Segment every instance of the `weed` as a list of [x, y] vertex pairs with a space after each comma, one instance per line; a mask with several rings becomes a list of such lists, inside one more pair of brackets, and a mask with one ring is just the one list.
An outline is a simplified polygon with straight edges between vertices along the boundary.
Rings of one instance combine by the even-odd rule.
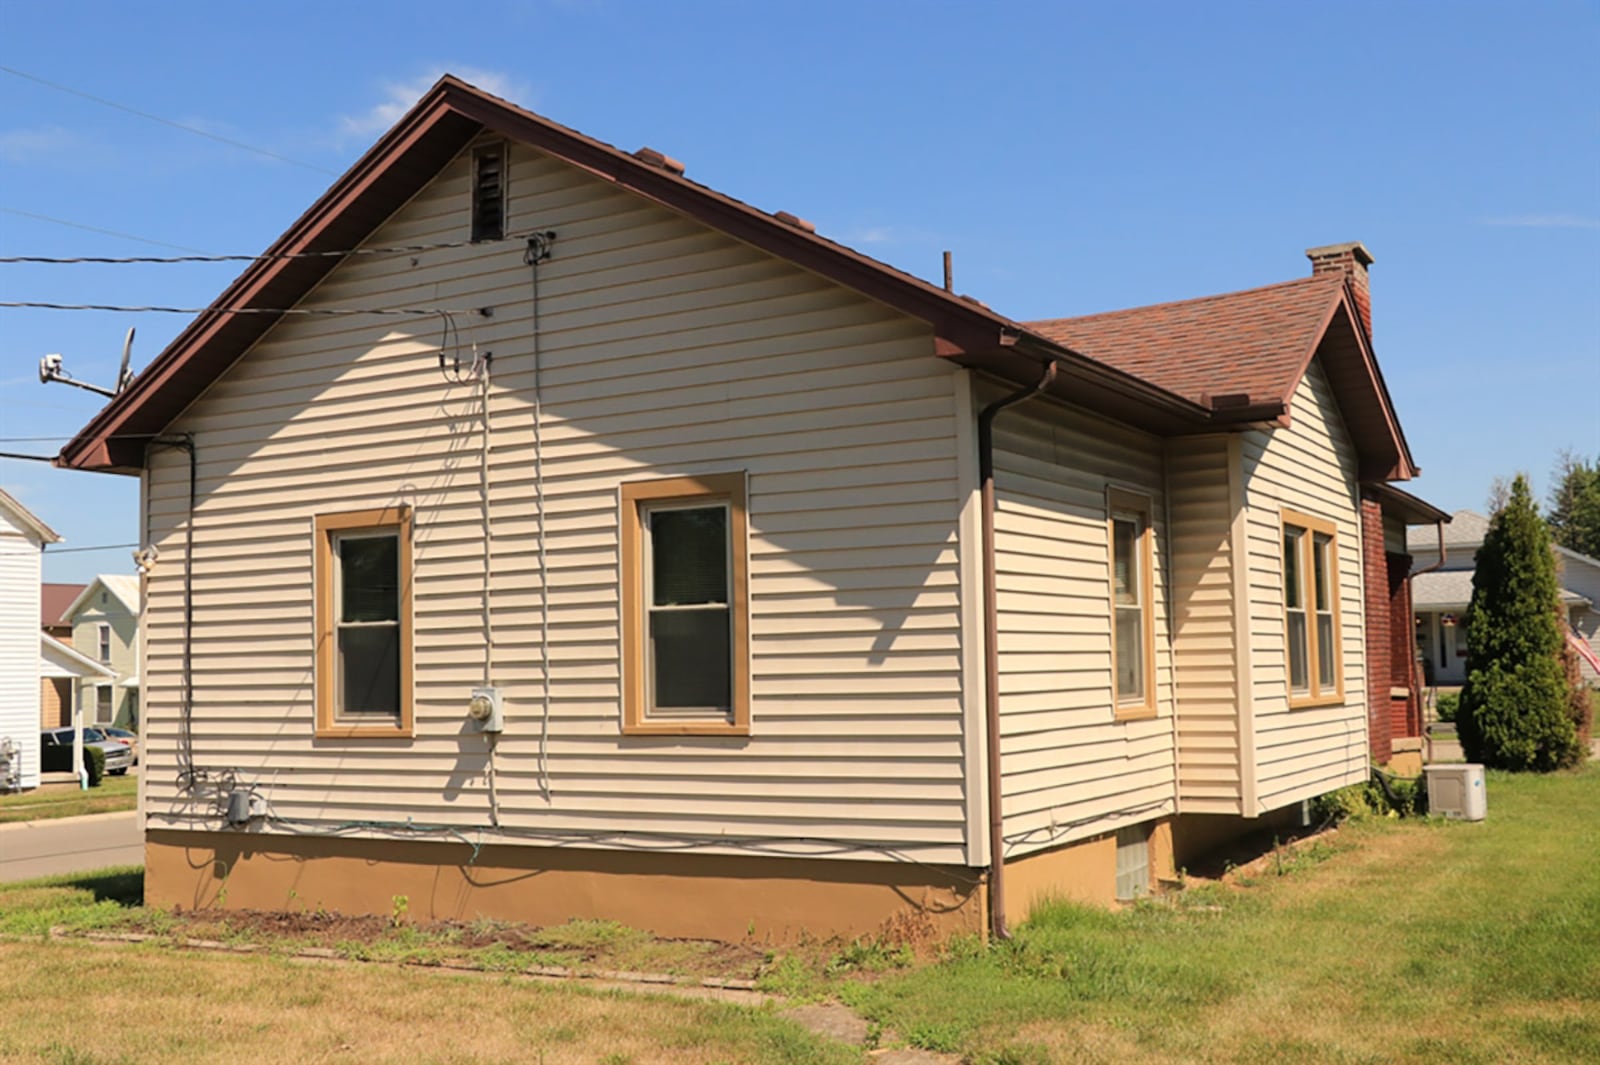
[[403, 924], [409, 909], [409, 899], [407, 895], [397, 894], [392, 897], [392, 907], [390, 919], [391, 927], [398, 928]]
[[906, 1031], [906, 1040], [909, 1046], [918, 1049], [950, 1053], [959, 1051], [967, 1033], [966, 1027], [955, 1021], [925, 1021], [912, 1026]]

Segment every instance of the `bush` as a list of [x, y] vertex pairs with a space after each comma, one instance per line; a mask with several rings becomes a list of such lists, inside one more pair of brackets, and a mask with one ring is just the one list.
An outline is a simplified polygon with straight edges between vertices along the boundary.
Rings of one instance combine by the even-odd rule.
[[105, 754], [99, 747], [86, 745], [84, 749], [89, 787], [98, 787], [102, 782], [105, 775]]
[[1437, 719], [1442, 722], [1455, 722], [1457, 718], [1460, 700], [1460, 692], [1442, 692], [1436, 697], [1435, 712]]
[[[75, 768], [72, 758], [73, 750], [72, 745], [48, 745], [41, 748], [41, 772], [74, 772]], [[99, 785], [105, 775], [105, 754], [99, 747], [84, 744], [84, 753], [89, 785], [93, 787]]]
[[1576, 763], [1582, 757], [1568, 703], [1568, 686], [1560, 657], [1564, 641], [1557, 615], [1559, 600], [1549, 530], [1533, 506], [1526, 476], [1517, 476], [1505, 505], [1495, 514], [1476, 559], [1472, 597], [1467, 614], [1469, 668], [1457, 715], [1458, 736], [1468, 760], [1495, 768], [1547, 771]]

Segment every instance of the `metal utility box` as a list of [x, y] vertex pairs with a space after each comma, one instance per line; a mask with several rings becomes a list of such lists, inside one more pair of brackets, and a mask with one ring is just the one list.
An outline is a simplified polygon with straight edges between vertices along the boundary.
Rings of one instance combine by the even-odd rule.
[[1432, 764], [1423, 767], [1426, 775], [1429, 812], [1451, 818], [1473, 821], [1485, 820], [1486, 815], [1486, 792], [1484, 778], [1484, 767], [1480, 764]]

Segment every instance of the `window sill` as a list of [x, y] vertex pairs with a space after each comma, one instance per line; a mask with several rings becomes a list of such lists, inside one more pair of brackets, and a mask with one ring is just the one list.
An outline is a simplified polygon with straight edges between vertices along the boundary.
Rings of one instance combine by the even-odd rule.
[[1346, 702], [1342, 693], [1326, 695], [1297, 697], [1292, 695], [1289, 699], [1288, 703], [1290, 710], [1308, 709], [1342, 705]]
[[747, 724], [720, 722], [675, 721], [671, 722], [644, 722], [624, 724], [621, 734], [629, 736], [725, 736], [744, 737], [749, 736], [750, 730]]
[[1152, 705], [1130, 705], [1114, 707], [1114, 721], [1119, 723], [1155, 719], [1158, 715], [1158, 708]]
[[313, 736], [318, 739], [410, 739], [414, 735], [410, 726], [390, 724], [377, 724], [334, 723], [329, 725], [318, 725]]

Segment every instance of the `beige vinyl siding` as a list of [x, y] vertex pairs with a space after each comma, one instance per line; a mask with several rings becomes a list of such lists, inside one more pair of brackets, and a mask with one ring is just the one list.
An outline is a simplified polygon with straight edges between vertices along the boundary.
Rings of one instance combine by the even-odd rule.
[[[554, 253], [539, 275], [549, 619], [549, 798], [537, 774], [542, 693], [530, 279], [520, 241], [352, 260], [335, 269], [305, 305], [455, 308], [463, 361], [492, 350], [491, 545], [487, 564], [479, 474], [481, 440], [477, 385], [447, 385], [438, 371], [441, 320], [349, 317], [288, 320], [273, 329], [172, 427], [195, 432], [198, 450], [193, 652], [195, 761], [256, 782], [277, 816], [328, 826], [349, 820], [417, 821], [471, 828], [488, 825], [485, 740], [462, 729], [469, 689], [484, 680], [483, 567], [492, 569], [493, 679], [507, 695], [507, 725], [496, 758], [501, 824], [523, 833], [676, 833], [725, 851], [718, 837], [810, 837], [861, 845], [839, 857], [884, 858], [883, 847], [930, 862], [964, 862], [966, 851], [954, 371], [933, 356], [929, 327], [520, 146], [510, 159], [508, 230], [555, 230]], [[748, 470], [752, 733], [748, 739], [620, 736], [618, 482]], [[400, 502], [414, 506], [415, 737], [407, 742], [312, 740], [312, 515]], [[149, 587], [146, 696], [151, 755], [147, 809], [153, 826], [183, 824], [174, 787], [182, 621], [184, 456], [161, 451], [148, 477], [152, 533], [163, 555]], [[368, 239], [374, 245], [461, 241], [468, 231], [468, 164], [463, 156]]]
[[1173, 658], [1178, 681], [1176, 717], [1178, 798], [1181, 813], [1243, 813], [1239, 679], [1244, 670], [1236, 628], [1234, 561], [1231, 536], [1234, 514], [1230, 491], [1230, 450], [1228, 437], [1181, 438], [1168, 443], [1169, 499], [1172, 568]]
[[[1014, 857], [1173, 811], [1172, 667], [1167, 650], [1161, 442], [1157, 438], [1049, 400], [1037, 399], [1002, 412], [995, 423], [996, 543], [1003, 802], [1008, 856]], [[1114, 721], [1106, 488], [1111, 485], [1150, 497], [1154, 533], [1154, 618], [1157, 717], [1138, 720]], [[979, 403], [987, 403], [998, 391], [980, 388]]]
[[[1314, 359], [1293, 398], [1289, 428], [1245, 433], [1242, 444], [1250, 554], [1250, 614], [1258, 813], [1365, 779], [1367, 762], [1361, 548], [1357, 495], [1357, 458], [1319, 361]], [[1337, 531], [1344, 700], [1342, 704], [1291, 709], [1288, 701], [1282, 575], [1281, 512], [1285, 507], [1333, 522]]]

